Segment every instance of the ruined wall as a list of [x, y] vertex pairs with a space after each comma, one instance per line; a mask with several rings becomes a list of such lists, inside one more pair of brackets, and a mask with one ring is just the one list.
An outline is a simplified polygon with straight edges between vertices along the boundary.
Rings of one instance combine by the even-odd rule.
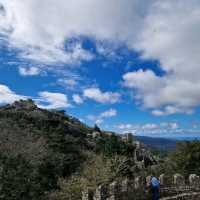
[[164, 197], [159, 200], [199, 200], [200, 198], [200, 192], [191, 192], [189, 193], [185, 193], [178, 195], [176, 195], [168, 197]]
[[[87, 189], [83, 192], [82, 196], [82, 200], [142, 200], [149, 199], [150, 192], [149, 188], [150, 184], [151, 176], [145, 177], [147, 178], [141, 177], [136, 177], [132, 180], [126, 179], [121, 182], [114, 182], [109, 185], [100, 186], [95, 190]], [[163, 174], [159, 176], [159, 180], [161, 185], [161, 189], [160, 194], [162, 200], [179, 199], [196, 199], [194, 200], [200, 199], [200, 179], [198, 175], [193, 174], [189, 176], [186, 180], [182, 175], [176, 174], [172, 177], [167, 176]], [[180, 195], [186, 195], [181, 197]]]

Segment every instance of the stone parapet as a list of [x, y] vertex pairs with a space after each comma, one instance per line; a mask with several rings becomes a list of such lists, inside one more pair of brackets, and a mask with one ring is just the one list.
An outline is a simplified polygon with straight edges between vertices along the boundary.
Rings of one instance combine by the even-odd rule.
[[[104, 186], [100, 186], [95, 190], [88, 189], [82, 192], [82, 200], [144, 200], [149, 198], [150, 191], [150, 187], [151, 175], [150, 175], [145, 178], [140, 176], [135, 178], [131, 180], [130, 179], [126, 179], [120, 182], [114, 182], [109, 185]], [[185, 194], [185, 196], [191, 195], [191, 200], [195, 198], [192, 196], [199, 195], [200, 189], [200, 179], [198, 175], [192, 174], [186, 179], [180, 174], [175, 174], [171, 177], [164, 174], [159, 175], [160, 186], [160, 191], [161, 199], [165, 200], [170, 199], [178, 199], [179, 195]], [[184, 198], [179, 199], [186, 199], [186, 197], [182, 197]]]

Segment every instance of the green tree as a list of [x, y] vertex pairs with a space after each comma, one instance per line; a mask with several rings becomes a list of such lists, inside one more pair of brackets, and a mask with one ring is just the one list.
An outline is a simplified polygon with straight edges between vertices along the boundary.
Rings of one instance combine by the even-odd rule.
[[200, 174], [200, 142], [196, 141], [192, 142], [182, 142], [177, 144], [177, 148], [175, 152], [171, 154], [169, 161], [171, 164], [174, 170], [185, 175], [188, 175], [192, 173], [199, 174]]

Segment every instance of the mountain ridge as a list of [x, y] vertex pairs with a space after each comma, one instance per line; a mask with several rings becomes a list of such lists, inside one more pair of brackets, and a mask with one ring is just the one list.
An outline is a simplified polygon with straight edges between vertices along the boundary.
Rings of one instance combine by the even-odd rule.
[[173, 139], [164, 138], [158, 137], [139, 136], [135, 136], [136, 140], [137, 140], [143, 143], [149, 147], [149, 148], [161, 150], [172, 151], [176, 149], [176, 146], [178, 141]]

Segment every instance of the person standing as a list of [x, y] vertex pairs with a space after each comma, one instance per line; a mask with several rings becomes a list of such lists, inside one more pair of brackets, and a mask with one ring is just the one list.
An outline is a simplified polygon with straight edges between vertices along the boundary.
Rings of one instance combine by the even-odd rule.
[[152, 200], [159, 200], [159, 193], [160, 183], [158, 179], [154, 176], [152, 176], [151, 180], [151, 184], [152, 196]]

